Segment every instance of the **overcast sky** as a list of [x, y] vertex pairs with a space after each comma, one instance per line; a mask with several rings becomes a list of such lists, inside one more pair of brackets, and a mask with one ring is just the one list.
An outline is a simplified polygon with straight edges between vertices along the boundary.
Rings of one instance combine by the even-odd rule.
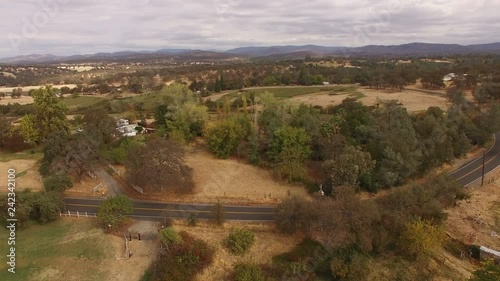
[[185, 48], [222, 50], [243, 46], [294, 45], [313, 44], [328, 46], [357, 46], [373, 44], [386, 45], [419, 42], [470, 44], [500, 42], [500, 0], [299, 0], [280, 1], [276, 0], [162, 0], [0, 0], [0, 57], [34, 54], [48, 54], [63, 55], [130, 50], [153, 50], [165, 48]]

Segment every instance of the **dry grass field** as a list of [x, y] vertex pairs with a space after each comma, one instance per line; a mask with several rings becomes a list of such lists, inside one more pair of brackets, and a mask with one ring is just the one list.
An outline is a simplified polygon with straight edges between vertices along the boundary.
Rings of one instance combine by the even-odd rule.
[[[411, 88], [400, 92], [396, 91], [380, 90], [371, 89], [364, 87], [360, 87], [356, 90], [360, 92], [365, 96], [358, 99], [359, 101], [368, 106], [373, 106], [385, 100], [397, 100], [410, 112], [424, 111], [431, 106], [437, 106], [443, 109], [448, 108], [448, 102], [446, 98], [442, 96], [414, 91]], [[349, 97], [349, 94], [343, 94], [331, 95], [328, 93], [321, 92], [293, 97], [290, 100], [294, 102], [321, 106], [325, 107], [331, 105], [338, 105], [345, 99]]]
[[[301, 237], [297, 236], [285, 236], [275, 233], [273, 224], [249, 224], [241, 222], [231, 222], [226, 224], [223, 228], [214, 227], [205, 223], [195, 227], [190, 227], [183, 225], [177, 224], [173, 227], [179, 231], [186, 231], [196, 237], [205, 241], [216, 249], [213, 264], [197, 275], [196, 280], [202, 281], [209, 280], [226, 280], [231, 272], [235, 264], [241, 262], [251, 262], [259, 264], [270, 264], [273, 256], [288, 252], [297, 244], [301, 241]], [[255, 234], [255, 241], [249, 252], [242, 256], [236, 256], [230, 253], [224, 246], [224, 241], [233, 227], [246, 228], [252, 230]]]
[[16, 171], [16, 190], [20, 191], [21, 190], [29, 189], [34, 190], [41, 190], [43, 187], [42, 182], [38, 178], [39, 175], [38, 170], [39, 167], [36, 160], [24, 159], [14, 159], [9, 161], [5, 162], [0, 161], [0, 193], [7, 192], [7, 179], [8, 175], [7, 173], [8, 169], [14, 168]]
[[[112, 281], [120, 281], [127, 280], [136, 281], [140, 280], [145, 271], [151, 264], [154, 259], [158, 244], [155, 240], [132, 241], [130, 245], [133, 255], [129, 260], [123, 258], [125, 250], [124, 238], [104, 233], [102, 229], [97, 226], [95, 219], [73, 218], [62, 218], [55, 222], [43, 225], [32, 225], [28, 228], [17, 232], [16, 246], [17, 254], [16, 274], [7, 273], [6, 264], [0, 265], [0, 280], [18, 281], [78, 281], [82, 280], [95, 281], [107, 280]], [[7, 253], [7, 243], [2, 243], [0, 247], [1, 253]], [[4, 238], [8, 231], [2, 227], [0, 233]]]

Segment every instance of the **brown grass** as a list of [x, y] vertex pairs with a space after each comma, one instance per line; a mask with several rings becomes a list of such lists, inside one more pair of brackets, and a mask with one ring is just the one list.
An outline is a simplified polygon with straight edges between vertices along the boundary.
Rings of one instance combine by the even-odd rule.
[[[285, 236], [280, 235], [274, 232], [274, 226], [271, 224], [251, 224], [240, 222], [226, 223], [225, 228], [216, 228], [211, 226], [206, 223], [196, 227], [189, 227], [184, 224], [178, 224], [174, 226], [178, 231], [185, 230], [197, 238], [202, 239], [215, 248], [214, 263], [197, 276], [196, 280], [202, 281], [207, 280], [228, 280], [227, 278], [230, 274], [235, 264], [241, 262], [251, 262], [259, 264], [270, 264], [273, 256], [290, 251], [296, 244], [300, 242], [301, 237]], [[228, 235], [232, 227], [249, 228], [255, 233], [255, 241], [249, 252], [242, 256], [236, 256], [230, 253], [223, 245], [225, 239]]]
[[[398, 100], [409, 112], [414, 112], [427, 110], [428, 107], [433, 106], [437, 106], [443, 109], [448, 108], [448, 101], [442, 96], [425, 93], [417, 92], [409, 90], [398, 91], [380, 90], [371, 89], [364, 87], [359, 87], [357, 90], [365, 95], [365, 97], [360, 98], [359, 101], [368, 106], [373, 106], [385, 100]], [[324, 92], [310, 94], [297, 96], [290, 99], [295, 102], [321, 106], [325, 107], [331, 105], [338, 105], [345, 99], [349, 97], [349, 94], [341, 95], [330, 95]]]
[[12, 168], [15, 169], [18, 175], [23, 172], [26, 171], [25, 175], [16, 177], [16, 190], [22, 190], [26, 189], [37, 190], [41, 190], [43, 187], [42, 183], [37, 177], [39, 176], [38, 169], [39, 167], [36, 160], [17, 159], [6, 162], [0, 162], [0, 193], [7, 192], [7, 184], [8, 175], [7, 171]]

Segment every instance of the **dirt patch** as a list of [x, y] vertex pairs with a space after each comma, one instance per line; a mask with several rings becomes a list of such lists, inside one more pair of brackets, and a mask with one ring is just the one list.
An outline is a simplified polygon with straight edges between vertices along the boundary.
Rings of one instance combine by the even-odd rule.
[[198, 202], [214, 202], [219, 199], [223, 202], [228, 203], [243, 203], [241, 202], [273, 204], [277, 203], [290, 194], [307, 197], [307, 193], [303, 187], [291, 185], [277, 180], [273, 177], [272, 172], [245, 163], [244, 160], [240, 161], [236, 159], [219, 159], [204, 149], [190, 152], [186, 155], [186, 161], [189, 166], [193, 168], [194, 181], [196, 186], [194, 194], [185, 198]]
[[[375, 106], [383, 100], [398, 100], [408, 111], [413, 112], [426, 110], [431, 106], [437, 106], [443, 109], [448, 108], [448, 102], [444, 96], [412, 91], [413, 90], [404, 90], [400, 92], [394, 91], [377, 90], [361, 87], [356, 90], [366, 96], [359, 98], [359, 101], [368, 106]], [[325, 107], [331, 105], [338, 105], [345, 99], [349, 97], [349, 94], [330, 95], [324, 92], [310, 94], [297, 96], [290, 99], [295, 102], [321, 106]]]
[[114, 281], [131, 280], [140, 280], [144, 273], [151, 265], [155, 259], [157, 250], [159, 247], [158, 241], [154, 240], [140, 240], [134, 239], [129, 242], [129, 248], [132, 253], [130, 259], [125, 259], [125, 238], [109, 235], [109, 243], [111, 244], [114, 256], [114, 259], [108, 259], [102, 267], [107, 268], [108, 276], [106, 280]]
[[0, 192], [7, 192], [7, 184], [8, 175], [7, 171], [12, 168], [16, 170], [17, 175], [16, 180], [16, 189], [19, 190], [29, 189], [34, 190], [41, 190], [43, 186], [42, 182], [38, 179], [39, 175], [38, 170], [39, 167], [36, 160], [30, 160], [18, 159], [5, 162], [0, 162], [0, 184]]
[[[126, 193], [137, 199], [189, 203], [193, 202], [202, 203], [215, 203], [220, 200], [221, 203], [236, 204], [275, 204], [281, 202], [283, 198], [295, 195], [302, 197], [309, 197], [304, 187], [296, 185], [292, 185], [278, 180], [274, 177], [271, 171], [247, 164], [244, 160], [238, 161], [238, 159], [219, 159], [214, 156], [203, 147], [190, 147], [186, 155], [186, 162], [193, 170], [193, 179], [196, 186], [192, 194], [177, 194], [173, 192], [148, 192], [144, 195], [140, 194], [127, 185], [123, 179], [119, 179], [122, 184], [125, 188]], [[125, 170], [123, 166], [115, 165], [116, 170], [123, 176]]]
[[0, 100], [0, 105], [4, 105], [18, 103], [22, 105], [27, 104], [31, 104], [35, 102], [31, 96], [22, 96], [19, 98], [15, 98], [15, 99], [8, 97], [1, 99]]
[[65, 191], [65, 196], [78, 197], [103, 197], [107, 195], [107, 186], [104, 184], [102, 184], [102, 188], [98, 188], [95, 192], [93, 191], [95, 187], [101, 183], [101, 182], [98, 178], [95, 180], [85, 175], [84, 175], [80, 181], [73, 181], [73, 186], [69, 189]]
[[[470, 199], [458, 203], [458, 206], [447, 211], [448, 217], [446, 224], [446, 228], [451, 236], [467, 244], [472, 244], [485, 246], [493, 249], [500, 250], [500, 199], [498, 191], [500, 188], [500, 180], [481, 187], [472, 187], [468, 188], [471, 195]], [[500, 176], [500, 171], [496, 172], [497, 177]]]

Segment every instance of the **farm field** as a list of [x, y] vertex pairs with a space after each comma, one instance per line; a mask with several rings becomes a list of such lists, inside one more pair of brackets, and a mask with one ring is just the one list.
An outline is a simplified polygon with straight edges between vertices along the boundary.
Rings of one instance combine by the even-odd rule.
[[71, 110], [83, 107], [86, 107], [94, 105], [105, 100], [105, 99], [101, 97], [89, 96], [79, 96], [74, 98], [69, 96], [62, 99], [62, 102]]

